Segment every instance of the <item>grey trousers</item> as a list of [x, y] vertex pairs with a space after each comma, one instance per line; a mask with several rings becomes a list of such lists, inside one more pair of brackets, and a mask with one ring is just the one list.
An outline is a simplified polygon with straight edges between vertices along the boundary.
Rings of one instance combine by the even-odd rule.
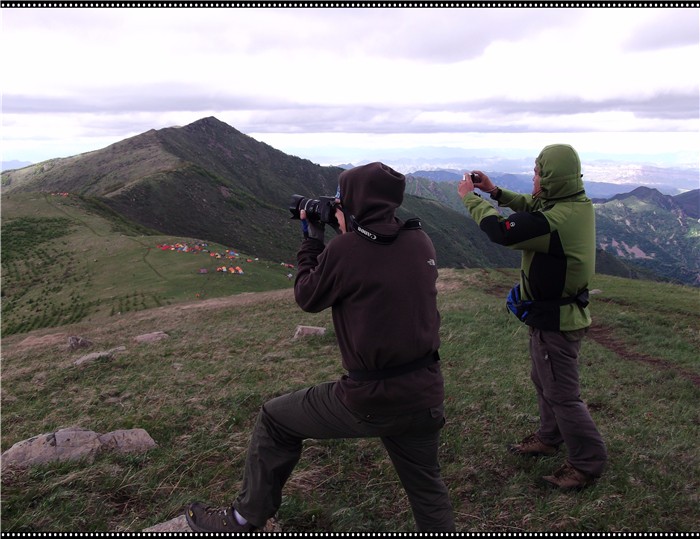
[[607, 451], [603, 440], [585, 404], [580, 397], [578, 360], [583, 332], [578, 335], [572, 332], [568, 333], [553, 331], [546, 331], [530, 328], [530, 354], [532, 363], [531, 378], [537, 390], [540, 419], [540, 427], [536, 435], [547, 445], [558, 445], [563, 442], [567, 447], [569, 463], [577, 469], [598, 478], [603, 472], [607, 459]]
[[262, 528], [268, 519], [276, 513], [281, 504], [283, 487], [301, 456], [303, 439], [380, 438], [389, 455], [400, 480], [408, 496], [418, 531], [455, 531], [453, 511], [446, 486], [441, 477], [438, 461], [439, 434], [445, 422], [443, 406], [401, 416], [361, 415], [352, 411], [336, 398], [334, 390], [335, 381], [318, 385], [275, 398], [265, 403], [259, 413], [248, 449], [241, 492], [233, 504], [238, 512], [257, 527]]

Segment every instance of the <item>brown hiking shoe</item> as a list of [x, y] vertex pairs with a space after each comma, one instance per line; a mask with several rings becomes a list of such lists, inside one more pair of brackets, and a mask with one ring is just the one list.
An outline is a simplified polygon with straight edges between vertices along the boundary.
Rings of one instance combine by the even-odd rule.
[[250, 522], [244, 525], [239, 524], [234, 516], [232, 507], [223, 507], [219, 508], [206, 506], [198, 501], [188, 505], [185, 512], [187, 522], [191, 529], [196, 532], [215, 533], [247, 533], [257, 530]]
[[516, 454], [524, 456], [553, 456], [559, 451], [558, 446], [551, 446], [543, 443], [536, 434], [532, 434], [524, 438], [519, 444], [512, 444], [508, 446], [509, 451]]
[[595, 480], [595, 478], [575, 468], [568, 461], [550, 476], [544, 476], [542, 479], [550, 486], [563, 490], [580, 490], [592, 484]]

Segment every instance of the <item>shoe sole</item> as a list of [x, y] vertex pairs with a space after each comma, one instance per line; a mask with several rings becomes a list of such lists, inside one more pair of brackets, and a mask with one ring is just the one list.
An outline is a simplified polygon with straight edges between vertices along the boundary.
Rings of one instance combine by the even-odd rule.
[[189, 513], [189, 509], [186, 509], [185, 513], [185, 517], [188, 525], [191, 529], [193, 531], [200, 533], [209, 533], [205, 530], [197, 526], [195, 522], [191, 520]]
[[248, 530], [242, 531], [220, 532], [213, 532], [209, 530], [203, 528], [197, 525], [191, 518], [189, 514], [189, 508], [187, 508], [184, 513], [188, 525], [192, 531], [200, 533], [204, 533], [217, 534], [221, 533], [234, 534], [250, 534], [254, 533], [259, 530], [255, 528]]

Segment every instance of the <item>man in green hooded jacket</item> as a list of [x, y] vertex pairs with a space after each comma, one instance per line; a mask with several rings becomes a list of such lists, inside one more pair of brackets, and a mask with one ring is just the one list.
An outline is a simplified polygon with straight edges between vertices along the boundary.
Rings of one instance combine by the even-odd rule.
[[[495, 186], [485, 173], [477, 171], [465, 174], [457, 190], [471, 215], [493, 242], [522, 252], [519, 288], [509, 294], [509, 307], [529, 328], [530, 341], [531, 377], [537, 392], [540, 417], [540, 429], [509, 448], [512, 452], [524, 456], [551, 456], [557, 454], [561, 442], [567, 447], [567, 461], [551, 475], [542, 478], [549, 484], [563, 490], [584, 488], [601, 475], [607, 460], [607, 451], [603, 440], [580, 394], [578, 363], [581, 341], [591, 322], [588, 304], [588, 287], [595, 270], [595, 215], [592, 203], [586, 195], [582, 179], [580, 158], [570, 145], [557, 144], [544, 147], [535, 161], [532, 195], [523, 195]], [[491, 204], [473, 191], [476, 186], [502, 206], [510, 208], [514, 212], [504, 219]]]

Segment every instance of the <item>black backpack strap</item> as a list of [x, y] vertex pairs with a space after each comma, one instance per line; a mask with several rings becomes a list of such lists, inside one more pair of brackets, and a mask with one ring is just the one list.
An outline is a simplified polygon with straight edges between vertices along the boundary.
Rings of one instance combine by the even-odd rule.
[[520, 284], [516, 283], [509, 292], [506, 301], [507, 308], [520, 320], [527, 323], [528, 317], [533, 313], [546, 313], [554, 310], [561, 306], [576, 303], [583, 308], [587, 307], [589, 303], [589, 291], [586, 287], [574, 296], [549, 300], [523, 300], [521, 295]]
[[585, 308], [589, 303], [589, 291], [586, 287], [576, 294], [576, 295], [554, 300], [533, 300], [532, 303], [537, 306], [541, 306], [545, 307], [552, 306], [560, 306], [574, 303], [578, 303], [580, 306]]

